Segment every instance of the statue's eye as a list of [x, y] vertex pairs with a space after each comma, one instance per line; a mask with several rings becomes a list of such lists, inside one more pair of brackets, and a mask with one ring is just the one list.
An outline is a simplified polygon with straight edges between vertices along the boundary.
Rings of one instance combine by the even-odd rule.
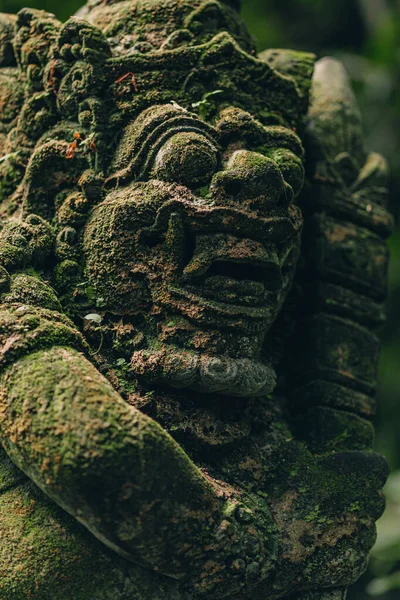
[[159, 150], [155, 160], [153, 171], [153, 175], [157, 178], [165, 181], [178, 183], [193, 188], [200, 187], [210, 182], [213, 175], [218, 169], [219, 163], [219, 157], [217, 148], [205, 136], [195, 132], [180, 132], [171, 137]]

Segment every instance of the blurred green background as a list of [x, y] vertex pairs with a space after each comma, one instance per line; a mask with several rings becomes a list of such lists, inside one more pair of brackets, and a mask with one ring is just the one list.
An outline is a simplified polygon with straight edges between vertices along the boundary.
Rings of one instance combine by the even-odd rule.
[[[350, 72], [363, 114], [368, 147], [385, 155], [390, 162], [392, 170], [391, 193], [391, 209], [399, 223], [400, 203], [400, 0], [243, 0], [243, 14], [257, 42], [259, 50], [272, 47], [289, 47], [313, 51], [320, 56], [335, 55], [343, 61]], [[379, 600], [400, 600], [400, 308], [400, 227], [398, 226], [390, 242], [392, 256], [390, 276], [390, 295], [388, 303], [388, 325], [382, 333], [383, 349], [380, 372], [380, 406], [377, 424], [376, 448], [388, 458], [393, 471], [386, 489], [388, 508], [380, 522], [378, 542], [373, 551], [369, 572], [350, 592], [349, 600], [366, 600], [373, 597]], [[82, 5], [82, 0], [0, 0], [0, 12], [16, 12], [24, 6], [41, 8], [54, 13], [63, 21]]]

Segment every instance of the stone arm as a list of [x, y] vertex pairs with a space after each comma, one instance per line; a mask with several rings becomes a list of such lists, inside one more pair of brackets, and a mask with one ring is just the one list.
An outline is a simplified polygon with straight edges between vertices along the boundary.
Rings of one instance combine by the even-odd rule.
[[[375, 332], [384, 322], [384, 302], [387, 292], [388, 251], [385, 239], [391, 232], [392, 218], [387, 209], [387, 164], [381, 156], [366, 152], [360, 114], [347, 73], [341, 63], [331, 58], [318, 61], [314, 72], [306, 138], [308, 181], [300, 201], [305, 219], [302, 254], [302, 265], [298, 280], [302, 291], [302, 299], [296, 319], [296, 365], [291, 374], [293, 384], [292, 405], [297, 421], [297, 433], [314, 453], [332, 462], [343, 462], [350, 485], [360, 477], [361, 460], [365, 460], [364, 473], [368, 478], [368, 459], [371, 465], [379, 458], [370, 451], [373, 445], [374, 431], [371, 422], [375, 412], [377, 372], [380, 344]], [[343, 600], [346, 596], [346, 588], [323, 592], [300, 595], [298, 600]], [[372, 495], [366, 506], [366, 514], [374, 512]], [[384, 482], [385, 466], [383, 460], [378, 469]]]
[[[210, 541], [222, 520], [221, 513], [225, 503], [183, 451], [158, 424], [127, 404], [85, 356], [85, 342], [76, 328], [61, 312], [57, 299], [51, 289], [36, 276], [20, 273], [10, 276], [3, 266], [0, 273], [0, 432], [2, 445], [12, 459], [46, 494], [83, 524], [96, 536], [123, 556], [176, 578], [186, 574], [197, 558], [191, 551], [190, 538], [196, 538], [196, 551]], [[2, 243], [3, 264], [6, 244]]]
[[[384, 302], [387, 292], [388, 251], [385, 239], [391, 232], [393, 221], [387, 209], [387, 165], [382, 157], [365, 149], [361, 117], [348, 75], [340, 61], [325, 57], [316, 63], [312, 81], [309, 110], [304, 138], [306, 150], [306, 183], [299, 200], [305, 223], [294, 297], [289, 309], [295, 324], [287, 362], [288, 390], [295, 435], [306, 443], [318, 462], [333, 465], [339, 463], [348, 483], [344, 498], [354, 485], [363, 479], [368, 487], [374, 469], [383, 484], [387, 470], [383, 459], [372, 452], [374, 433], [371, 421], [375, 413], [377, 373], [380, 344], [375, 332], [384, 322]], [[260, 56], [281, 71], [298, 79], [298, 62], [291, 51], [269, 50]], [[354, 502], [360, 522], [373, 516], [375, 520], [380, 513], [378, 497], [366, 488], [362, 496], [364, 507]], [[332, 581], [332, 590], [295, 595], [296, 600], [344, 600], [348, 591]], [[358, 556], [365, 559], [375, 536], [363, 547], [358, 533]], [[355, 580], [363, 568], [358, 573], [347, 577], [347, 583]]]

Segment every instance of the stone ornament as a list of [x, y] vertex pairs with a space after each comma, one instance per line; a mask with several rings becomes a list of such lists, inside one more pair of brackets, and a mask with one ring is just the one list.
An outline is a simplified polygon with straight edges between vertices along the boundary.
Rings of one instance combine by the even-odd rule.
[[14, 15], [0, 15], [0, 443], [0, 596], [6, 600], [218, 600], [345, 600], [346, 588], [363, 573], [384, 503], [381, 490], [387, 475], [386, 461], [372, 451], [379, 340], [374, 332], [384, 322], [388, 252], [385, 242], [393, 223], [387, 209], [387, 167], [383, 158], [364, 149], [360, 115], [345, 71], [338, 61], [293, 51], [271, 50], [258, 55], [238, 13], [239, 1], [195, 0], [92, 0], [64, 25], [45, 11], [25, 9]]

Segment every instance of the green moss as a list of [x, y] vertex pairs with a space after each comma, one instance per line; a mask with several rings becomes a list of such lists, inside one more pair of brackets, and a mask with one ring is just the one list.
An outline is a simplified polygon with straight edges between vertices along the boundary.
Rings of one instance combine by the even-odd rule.
[[[85, 600], [89, 597], [98, 600], [156, 600], [181, 598], [175, 584], [128, 563], [108, 553], [100, 543], [96, 541], [73, 519], [52, 503], [32, 484], [27, 482], [0, 494], [1, 515], [0, 520], [1, 544], [0, 591], [3, 600], [24, 600], [29, 597], [33, 600], [53, 600], [56, 592], [58, 600]], [[1, 468], [7, 468], [3, 458]]]
[[59, 312], [63, 311], [61, 305], [53, 289], [44, 283], [40, 278], [38, 274], [29, 275], [25, 273], [12, 276], [10, 283], [10, 290], [1, 297], [1, 301], [7, 304], [17, 304], [35, 306], [45, 309], [53, 310]]
[[[317, 163], [317, 179], [335, 189], [321, 199], [319, 186], [301, 200], [305, 214], [317, 213], [305, 230], [298, 284], [306, 298], [285, 303], [299, 258], [302, 217], [294, 202], [303, 185], [303, 136], [314, 62], [312, 55], [275, 49], [258, 58], [233, 3], [204, 0], [140, 0], [90, 3], [85, 19], [70, 19], [64, 26], [48, 13], [24, 9], [15, 20], [0, 16], [0, 89], [5, 110], [0, 117], [0, 148], [11, 155], [0, 163], [2, 214], [14, 214], [0, 230], [0, 418], [2, 443], [11, 457], [47, 495], [77, 518], [69, 518], [27, 481], [21, 486], [21, 474], [0, 452], [0, 594], [5, 600], [34, 599], [176, 600], [287, 597], [295, 590], [347, 586], [362, 572], [382, 505], [378, 492], [384, 481], [385, 465], [370, 451], [373, 433], [370, 423], [377, 343], [364, 322], [385, 295], [385, 248], [380, 235], [389, 222], [383, 211], [369, 217], [370, 195], [383, 185], [383, 161], [371, 160], [360, 174], [364, 156], [358, 135], [353, 155], [335, 146], [342, 101], [324, 102], [318, 68], [311, 115], [320, 120], [313, 134], [325, 132], [330, 165]], [[277, 368], [281, 386], [299, 386], [286, 407], [272, 392]], [[345, 124], [355, 134], [359, 125], [347, 94]], [[304, 344], [281, 362], [283, 338]], [[306, 286], [315, 279], [323, 281], [318, 298]], [[219, 274], [220, 263], [234, 265], [232, 278]], [[91, 341], [96, 369], [78, 350], [86, 352]], [[282, 371], [283, 362], [297, 366], [296, 377]], [[78, 519], [101, 540], [100, 544], [76, 524]], [[368, 306], [356, 309], [362, 294], [370, 296]], [[123, 561], [118, 554], [143, 564], [146, 570]], [[296, 414], [289, 425], [282, 420], [295, 407]], [[292, 323], [304, 328], [287, 338]]]
[[320, 506], [318, 505], [316, 505], [313, 511], [308, 514], [304, 517], [304, 520], [307, 522], [311, 522], [316, 520], [320, 523], [321, 521], [319, 517], [320, 513]]

